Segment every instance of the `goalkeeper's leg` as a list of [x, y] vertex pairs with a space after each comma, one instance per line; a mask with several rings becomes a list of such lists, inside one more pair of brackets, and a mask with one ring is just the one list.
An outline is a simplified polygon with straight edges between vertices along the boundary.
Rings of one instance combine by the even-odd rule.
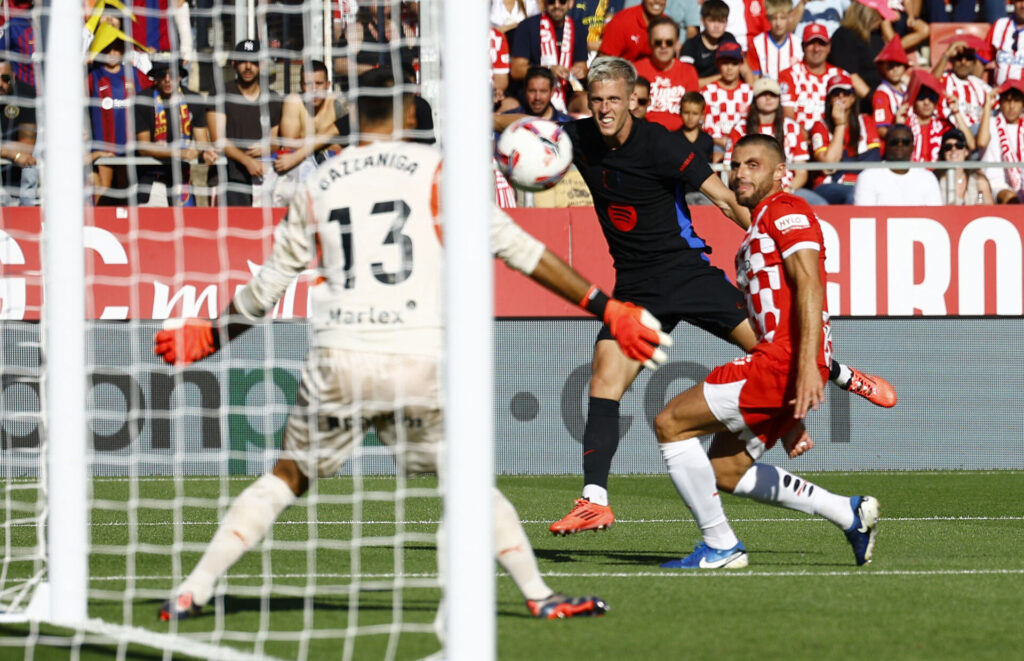
[[263, 538], [284, 509], [308, 489], [309, 482], [296, 463], [289, 459], [279, 459], [272, 472], [264, 475], [249, 486], [235, 499], [199, 562], [189, 576], [174, 592], [172, 598], [161, 607], [160, 618], [164, 620], [184, 618], [194, 614], [211, 599], [216, 581], [251, 548]]

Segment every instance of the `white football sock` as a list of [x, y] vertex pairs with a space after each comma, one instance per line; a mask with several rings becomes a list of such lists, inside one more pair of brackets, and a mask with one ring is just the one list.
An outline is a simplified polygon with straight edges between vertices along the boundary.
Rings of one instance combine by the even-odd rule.
[[583, 488], [582, 497], [587, 499], [594, 504], [606, 506], [608, 505], [608, 494], [606, 489], [598, 485], [588, 484]]
[[247, 551], [262, 539], [284, 509], [297, 499], [290, 487], [275, 475], [269, 473], [262, 476], [247, 488], [235, 499], [196, 567], [179, 588], [175, 591], [175, 595], [189, 591], [193, 592], [193, 603], [202, 606], [210, 600], [217, 580]]
[[509, 574], [525, 598], [529, 600], [542, 600], [554, 593], [541, 577], [534, 553], [514, 507], [501, 492], [495, 489], [494, 504], [494, 522], [495, 552], [497, 561]]
[[730, 526], [721, 503], [712, 466], [698, 439], [693, 438], [685, 440], [659, 444], [662, 455], [675, 488], [691, 511], [702, 532], [705, 544], [716, 549], [729, 549], [737, 544], [738, 540]]
[[853, 512], [848, 497], [834, 494], [783, 469], [767, 464], [754, 463], [736, 484], [733, 495], [754, 499], [760, 502], [820, 516], [830, 521], [845, 531], [853, 524]]

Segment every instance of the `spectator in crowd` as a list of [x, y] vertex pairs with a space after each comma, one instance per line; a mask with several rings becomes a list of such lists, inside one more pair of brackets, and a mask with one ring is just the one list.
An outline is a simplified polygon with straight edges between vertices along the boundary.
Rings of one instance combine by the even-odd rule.
[[217, 202], [233, 206], [247, 206], [262, 205], [264, 184], [270, 187], [274, 171], [270, 164], [271, 142], [276, 139], [281, 118], [282, 100], [276, 92], [260, 87], [260, 43], [248, 38], [236, 44], [231, 60], [237, 78], [224, 84], [222, 93], [223, 105], [209, 109], [207, 118], [212, 140], [226, 158], [226, 194]]
[[505, 35], [492, 27], [490, 31], [489, 51], [491, 66], [491, 80], [493, 95], [493, 111], [503, 110], [502, 105], [506, 103], [512, 107], [516, 105], [513, 99], [506, 99], [506, 93], [509, 87], [510, 57], [508, 42]]
[[280, 146], [275, 156], [273, 167], [278, 176], [273, 190], [272, 206], [287, 206], [296, 189], [317, 166], [340, 150], [334, 137], [338, 134], [336, 124], [339, 118], [346, 115], [347, 108], [341, 97], [332, 92], [326, 64], [319, 60], [312, 60], [309, 67], [304, 63], [300, 70], [300, 94], [289, 94], [283, 102], [277, 142]]
[[634, 88], [634, 95], [636, 99], [636, 105], [631, 108], [631, 112], [634, 117], [642, 120], [646, 115], [651, 102], [651, 83], [644, 76], [638, 76]]
[[648, 39], [648, 27], [654, 19], [664, 15], [666, 0], [642, 0], [638, 6], [625, 9], [615, 15], [605, 28], [600, 54], [618, 57], [634, 62], [651, 54], [651, 49]]
[[[987, 82], [975, 74], [978, 57], [978, 49], [987, 50], [986, 43], [972, 35], [956, 35], [932, 70], [933, 75], [941, 77], [944, 95], [940, 110], [944, 116], [950, 116], [951, 112], [945, 100], [945, 96], [951, 96], [959, 101], [962, 113], [973, 134], [977, 135], [981, 120], [984, 103], [992, 88]], [[951, 63], [950, 69], [946, 71], [947, 62]]]
[[530, 68], [526, 75], [524, 93], [525, 103], [507, 112], [496, 128], [502, 129], [516, 119], [511, 118], [513, 114], [518, 116], [527, 115], [561, 123], [573, 120], [570, 115], [558, 110], [552, 103], [554, 92], [557, 82], [551, 70], [539, 66]]
[[[980, 160], [987, 162], [1018, 163], [1024, 161], [1024, 134], [1021, 117], [1024, 110], [1024, 81], [1018, 78], [1009, 78], [998, 89], [998, 113], [992, 116], [991, 111], [996, 101], [996, 93], [990, 93], [986, 100], [984, 117], [989, 117], [988, 121], [982, 123], [978, 133], [978, 146], [983, 152]], [[994, 199], [1000, 204], [1024, 202], [1024, 171], [1018, 167], [994, 167], [985, 172], [991, 186]]]
[[765, 6], [770, 29], [750, 38], [747, 53], [747, 63], [754, 77], [764, 76], [777, 81], [781, 73], [803, 58], [803, 51], [801, 45], [790, 30], [792, 11], [792, 0], [767, 0]]
[[[695, 150], [703, 156], [709, 162], [720, 162], [722, 158], [722, 151], [718, 152], [716, 160], [714, 142], [710, 135], [703, 129], [706, 111], [706, 101], [703, 95], [698, 92], [691, 91], [686, 93], [681, 101], [681, 108], [682, 128], [676, 131], [695, 146]], [[703, 195], [702, 199], [707, 200]]]
[[[887, 42], [893, 38], [899, 38], [907, 52], [915, 52], [918, 48], [926, 43], [930, 34], [930, 27], [927, 22], [920, 18], [921, 9], [919, 0], [902, 0], [898, 3], [891, 4], [889, 0], [856, 0], [859, 2], [879, 12], [883, 17], [877, 28], [882, 36], [883, 40]], [[885, 18], [886, 10], [893, 11], [897, 15], [891, 19]]]
[[830, 37], [839, 26], [852, 0], [798, 0], [794, 5], [792, 17], [795, 22], [793, 29], [794, 34], [802, 34], [807, 26], [815, 23], [823, 25]]
[[[879, 140], [873, 119], [870, 115], [858, 113], [852, 80], [844, 72], [829, 78], [823, 117], [814, 124], [810, 136], [812, 158], [816, 161], [832, 164], [848, 161], [876, 161], [880, 159]], [[858, 177], [858, 171], [844, 171], [837, 168], [814, 173], [812, 189], [830, 204], [852, 204], [854, 195], [853, 186]]]
[[[120, 39], [114, 39], [96, 56], [94, 65], [87, 78], [87, 88], [90, 98], [90, 124], [92, 135], [91, 150], [97, 158], [126, 155], [128, 142], [136, 136], [130, 125], [134, 123], [132, 109], [135, 96], [151, 87], [152, 81], [124, 60], [124, 42]], [[96, 164], [97, 189], [94, 198], [96, 205], [122, 205], [128, 202], [124, 191], [131, 185], [129, 169], [124, 165], [115, 166]]]
[[[413, 129], [405, 129], [404, 134], [407, 140], [424, 144], [434, 144], [436, 140], [433, 121], [433, 112], [430, 105], [416, 90], [416, 73], [411, 65], [406, 64], [402, 73], [407, 90], [415, 92], [412, 100], [415, 114]], [[335, 123], [337, 134], [336, 143], [342, 145], [354, 144], [349, 113], [344, 113]], [[394, 74], [387, 66], [379, 69], [372, 70], [360, 76], [359, 86], [363, 86], [362, 79], [367, 76], [371, 86], [380, 86], [382, 80], [393, 80]]]
[[[748, 112], [746, 121], [735, 126], [730, 134], [725, 151], [725, 162], [731, 162], [733, 146], [746, 134], [765, 134], [775, 137], [782, 146], [787, 163], [803, 163], [809, 160], [806, 134], [794, 119], [785, 116], [781, 107], [781, 91], [777, 81], [767, 77], [762, 77], [755, 81], [752, 87], [753, 101]], [[811, 190], [804, 188], [808, 180], [809, 171], [802, 169], [795, 172], [788, 169], [782, 183], [785, 192], [795, 193], [806, 199], [811, 204], [826, 204], [825, 200]]]
[[525, 19], [539, 14], [541, 10], [536, 0], [491, 0], [490, 22], [491, 27], [503, 33], [507, 34], [512, 31]]
[[[853, 203], [858, 206], [941, 206], [943, 202], [938, 183], [934, 175], [922, 168], [899, 169], [885, 168], [865, 169], [859, 176], [854, 187]], [[909, 161], [914, 144], [914, 139], [910, 128], [902, 124], [894, 124], [888, 131], [885, 143], [885, 161], [904, 162]]]
[[734, 36], [735, 40], [745, 49], [751, 38], [770, 30], [770, 25], [767, 18], [764, 0], [725, 0], [730, 10], [726, 30]]
[[174, 51], [187, 63], [195, 60], [194, 44], [188, 0], [132, 0], [129, 4], [132, 11], [133, 20], [126, 21], [121, 27], [134, 41], [153, 51], [166, 52]]
[[145, 93], [138, 93], [134, 107], [134, 118], [137, 155], [159, 159], [160, 165], [138, 166], [139, 193], [138, 204], [154, 206], [158, 204], [153, 195], [154, 184], [161, 183], [166, 193], [166, 201], [158, 206], [195, 206], [196, 202], [190, 183], [191, 162], [201, 157], [205, 148], [205, 162], [212, 163], [215, 159], [206, 122], [206, 109], [201, 98], [184, 90], [180, 83], [185, 63], [179, 59], [155, 59], [150, 74], [155, 86]]
[[34, 153], [36, 138], [35, 89], [16, 79], [9, 61], [0, 59], [0, 157], [11, 162], [0, 166], [0, 206], [30, 206], [36, 203], [38, 175]]
[[[956, 206], [994, 203], [991, 187], [985, 174], [977, 169], [967, 169], [955, 167], [936, 168], [935, 173], [939, 181], [943, 202], [946, 206]], [[970, 154], [964, 133], [958, 129], [951, 128], [942, 137], [942, 144], [939, 154], [939, 162], [957, 163], [966, 161]]]
[[994, 54], [995, 69], [993, 81], [994, 85], [1001, 86], [1009, 79], [1020, 79], [1024, 74], [1024, 40], [1020, 37], [1024, 29], [1024, 0], [1013, 0], [1013, 13], [1000, 18], [993, 23], [985, 39]]
[[648, 31], [653, 55], [640, 59], [635, 65], [638, 74], [649, 81], [651, 102], [647, 110], [647, 120], [664, 125], [669, 131], [677, 131], [682, 125], [680, 114], [680, 102], [685, 92], [699, 90], [697, 73], [693, 66], [677, 59], [676, 52], [679, 45], [680, 28], [673, 19], [663, 15], [651, 21]]
[[[605, 28], [614, 16], [628, 5], [622, 0], [576, 0], [571, 15], [576, 24], [580, 26], [585, 31], [588, 50], [593, 57], [600, 50]], [[681, 0], [670, 0], [670, 2], [677, 2]]]
[[712, 137], [717, 147], [724, 149], [729, 135], [734, 127], [745, 120], [752, 98], [752, 88], [740, 79], [740, 68], [743, 61], [743, 53], [738, 43], [725, 41], [716, 51], [716, 61], [720, 74], [719, 80], [704, 87], [701, 91], [707, 103], [707, 114], [705, 119], [704, 128]]
[[883, 79], [872, 94], [872, 115], [875, 121], [880, 137], [884, 139], [889, 127], [895, 122], [895, 117], [900, 105], [904, 103], [907, 91], [903, 81], [909, 65], [909, 61], [899, 39], [892, 39], [875, 58], [875, 63]]
[[826, 62], [831, 46], [830, 38], [824, 24], [810, 24], [803, 30], [802, 37], [803, 59], [782, 73], [779, 81], [783, 96], [783, 106], [809, 134], [812, 130], [814, 125], [822, 119], [824, 115], [828, 81], [836, 75], [847, 75], [846, 71]]
[[959, 107], [959, 101], [951, 96], [946, 99], [951, 115], [948, 119], [941, 116], [938, 103], [944, 94], [942, 83], [924, 68], [913, 71], [910, 88], [906, 99], [897, 112], [896, 119], [897, 123], [906, 124], [911, 130], [915, 140], [914, 150], [912, 155], [915, 162], [933, 162], [937, 160], [942, 141], [942, 136], [950, 126], [949, 122], [954, 122], [954, 126], [967, 134], [968, 147], [972, 153], [976, 145], [974, 137]]
[[36, 85], [35, 72], [32, 57], [35, 52], [35, 41], [34, 37], [36, 32], [35, 20], [30, 12], [32, 2], [19, 6], [12, 7], [7, 21], [0, 29], [0, 52], [4, 53], [11, 65], [15, 76], [18, 80], [34, 89]]
[[572, 81], [577, 81], [577, 87], [582, 91], [582, 81], [586, 80], [588, 55], [585, 31], [567, 14], [573, 8], [573, 0], [549, 0], [545, 12], [525, 19], [517, 29], [512, 44], [511, 77], [513, 81], [523, 81], [530, 66], [541, 66], [550, 70], [557, 82], [551, 102], [561, 111], [567, 111], [574, 89]]
[[832, 34], [832, 40], [828, 62], [846, 71], [854, 82], [857, 96], [865, 101], [862, 105], [862, 109], [867, 110], [871, 103], [871, 91], [877, 88], [882, 78], [874, 60], [885, 46], [886, 42], [880, 29], [884, 22], [896, 20], [900, 15], [882, 2], [877, 8], [866, 5], [859, 0], [848, 7], [840, 25]]
[[127, 7], [119, 3], [107, 5], [107, 0], [100, 0], [95, 6], [83, 30], [83, 52], [90, 63], [95, 55], [116, 39], [121, 39], [127, 47], [130, 43], [133, 47], [129, 50], [130, 62], [140, 73], [148, 75], [152, 65], [149, 55], [151, 49], [122, 31], [122, 27], [126, 20], [130, 20], [130, 16], [126, 16]]
[[729, 42], [737, 43], [735, 37], [725, 29], [728, 20], [729, 6], [722, 0], [705, 0], [701, 6], [701, 20], [702, 28], [699, 38], [688, 40], [680, 50], [680, 59], [685, 63], [691, 64], [696, 69], [699, 79], [699, 85], [703, 87], [718, 80], [719, 76], [715, 55], [721, 44]]

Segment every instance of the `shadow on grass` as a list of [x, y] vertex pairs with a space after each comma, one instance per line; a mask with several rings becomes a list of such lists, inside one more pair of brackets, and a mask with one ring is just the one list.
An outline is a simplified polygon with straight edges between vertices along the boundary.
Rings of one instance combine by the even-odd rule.
[[[263, 600], [257, 597], [241, 597], [226, 595], [216, 597], [196, 615], [187, 618], [188, 621], [201, 621], [213, 618], [218, 610], [229, 616], [261, 612]], [[268, 600], [268, 610], [274, 613], [293, 612], [304, 612], [306, 600], [300, 597], [275, 597]], [[359, 612], [393, 612], [394, 606], [389, 598], [379, 596], [371, 597], [362, 596], [357, 606]], [[313, 612], [323, 613], [332, 612], [347, 612], [349, 608], [347, 596], [334, 599], [312, 599]], [[411, 599], [406, 597], [401, 600], [403, 611], [437, 612], [437, 600], [423, 599]], [[163, 602], [156, 600], [149, 600], [143, 603], [142, 608], [151, 605], [155, 614]], [[361, 594], [383, 595], [390, 590], [367, 590]]]

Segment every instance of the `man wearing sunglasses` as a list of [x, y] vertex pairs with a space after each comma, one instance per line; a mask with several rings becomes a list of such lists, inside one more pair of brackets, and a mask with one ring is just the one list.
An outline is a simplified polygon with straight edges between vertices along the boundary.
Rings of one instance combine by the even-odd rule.
[[[940, 206], [943, 202], [938, 183], [934, 175], [924, 168], [899, 169], [885, 168], [873, 168], [862, 171], [858, 177], [854, 189], [854, 204], [858, 206]], [[901, 162], [911, 161], [914, 150], [914, 137], [910, 128], [904, 124], [894, 124], [886, 134], [884, 161]]]
[[[954, 41], [945, 52], [932, 70], [933, 75], [940, 76], [944, 92], [960, 102], [960, 109], [972, 131], [976, 136], [983, 109], [985, 100], [992, 87], [975, 73], [978, 62], [978, 49], [984, 49], [984, 43], [976, 37], [969, 39], [965, 37]], [[940, 112], [945, 116], [951, 116], [951, 109], [944, 99], [941, 103]], [[947, 60], [953, 66], [946, 71]]]
[[699, 89], [696, 69], [690, 64], [679, 61], [676, 56], [680, 35], [680, 28], [674, 20], [666, 16], [655, 18], [650, 24], [648, 32], [653, 55], [642, 59], [635, 63], [637, 74], [651, 82], [651, 103], [647, 110], [647, 119], [665, 126], [669, 131], [676, 131], [683, 126], [680, 114], [680, 102], [685, 92]]
[[529, 68], [537, 66], [544, 67], [552, 73], [556, 81], [552, 102], [555, 107], [565, 112], [574, 93], [572, 81], [584, 81], [587, 76], [587, 62], [588, 54], [585, 30], [568, 14], [573, 8], [573, 0], [548, 0], [545, 12], [524, 19], [516, 29], [511, 45], [511, 69], [510, 76], [513, 81], [524, 81]]
[[2, 184], [0, 191], [0, 206], [30, 205], [34, 203], [38, 177], [33, 153], [36, 139], [35, 90], [15, 78], [9, 61], [0, 59], [0, 142], [0, 157], [10, 162], [0, 166], [0, 180]]

